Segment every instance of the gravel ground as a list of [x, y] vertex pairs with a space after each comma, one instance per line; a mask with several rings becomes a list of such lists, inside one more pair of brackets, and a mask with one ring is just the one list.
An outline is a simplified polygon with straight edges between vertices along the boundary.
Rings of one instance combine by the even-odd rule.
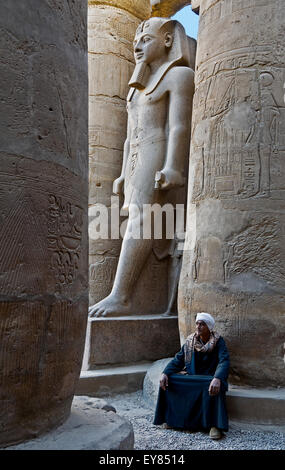
[[230, 425], [229, 430], [220, 440], [216, 441], [211, 440], [207, 433], [199, 432], [189, 433], [172, 429], [165, 429], [161, 426], [155, 426], [152, 424], [154, 412], [146, 403], [143, 399], [142, 394], [142, 390], [134, 393], [117, 395], [109, 398], [108, 403], [114, 406], [119, 415], [129, 420], [133, 425], [135, 437], [135, 449], [140, 450], [285, 450], [285, 433], [250, 429], [244, 429], [236, 425]]

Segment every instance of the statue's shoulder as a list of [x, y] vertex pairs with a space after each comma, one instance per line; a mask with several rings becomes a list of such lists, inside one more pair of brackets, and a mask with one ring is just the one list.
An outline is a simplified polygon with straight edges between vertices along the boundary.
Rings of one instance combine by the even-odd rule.
[[182, 88], [186, 87], [186, 88], [194, 86], [194, 70], [189, 67], [179, 66], [175, 66], [171, 68], [170, 68], [167, 73], [167, 79], [173, 87], [182, 87]]

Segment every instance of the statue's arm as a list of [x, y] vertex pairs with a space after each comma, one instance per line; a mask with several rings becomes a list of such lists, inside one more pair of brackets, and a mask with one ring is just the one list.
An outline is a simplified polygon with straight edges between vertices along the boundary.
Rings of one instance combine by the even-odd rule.
[[184, 67], [175, 67], [168, 72], [168, 74], [169, 106], [168, 118], [169, 128], [167, 151], [164, 167], [161, 170], [162, 176], [161, 189], [168, 189], [172, 187], [183, 185], [184, 181], [183, 172], [185, 164], [185, 159], [189, 157], [189, 149], [191, 128], [192, 106], [192, 102], [194, 90], [194, 73], [192, 69]]
[[125, 173], [126, 165], [129, 153], [130, 145], [130, 124], [128, 120], [128, 122], [127, 137], [124, 144], [123, 157], [123, 161], [122, 165], [121, 174], [113, 183], [113, 193], [118, 195], [122, 193], [125, 177]]

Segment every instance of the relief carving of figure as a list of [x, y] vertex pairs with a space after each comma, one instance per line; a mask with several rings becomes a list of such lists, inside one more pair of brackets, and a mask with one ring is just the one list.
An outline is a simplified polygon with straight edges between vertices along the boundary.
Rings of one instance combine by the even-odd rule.
[[150, 18], [138, 27], [134, 41], [134, 52], [136, 67], [129, 83], [130, 91], [127, 98], [128, 124], [127, 138], [125, 142], [121, 175], [113, 182], [113, 193], [124, 194], [123, 208], [128, 211], [128, 219], [113, 287], [109, 296], [89, 308], [90, 316], [110, 316], [134, 314], [130, 308], [130, 301], [135, 284], [153, 248], [153, 237], [146, 239], [142, 237], [138, 239], [132, 238], [131, 234], [142, 229], [144, 222], [143, 206], [157, 204], [163, 205], [169, 202], [169, 191], [183, 186], [185, 182], [184, 167], [189, 155], [190, 131], [192, 103], [194, 88], [194, 73], [190, 66], [190, 51], [189, 40], [181, 24], [168, 18]]

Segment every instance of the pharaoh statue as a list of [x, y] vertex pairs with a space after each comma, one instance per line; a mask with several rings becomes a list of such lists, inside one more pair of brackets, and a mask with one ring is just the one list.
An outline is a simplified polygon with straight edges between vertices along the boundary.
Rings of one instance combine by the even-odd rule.
[[[123, 208], [128, 211], [128, 220], [112, 291], [105, 299], [90, 307], [89, 311], [90, 317], [103, 316], [115, 316], [133, 314], [130, 308], [130, 301], [134, 287], [150, 254], [154, 244], [154, 236], [143, 237], [143, 226], [148, 222], [143, 209], [145, 205], [159, 204], [161, 206], [169, 202], [169, 194], [185, 184], [184, 167], [189, 154], [191, 114], [194, 85], [194, 73], [190, 66], [190, 43], [181, 24], [168, 18], [158, 18], [154, 17], [143, 22], [137, 29], [134, 41], [134, 53], [136, 65], [129, 84], [130, 90], [127, 99], [128, 121], [127, 138], [125, 142], [121, 175], [113, 182], [113, 192], [118, 195], [124, 193], [124, 201]], [[138, 231], [142, 235], [138, 238], [131, 235]]]

